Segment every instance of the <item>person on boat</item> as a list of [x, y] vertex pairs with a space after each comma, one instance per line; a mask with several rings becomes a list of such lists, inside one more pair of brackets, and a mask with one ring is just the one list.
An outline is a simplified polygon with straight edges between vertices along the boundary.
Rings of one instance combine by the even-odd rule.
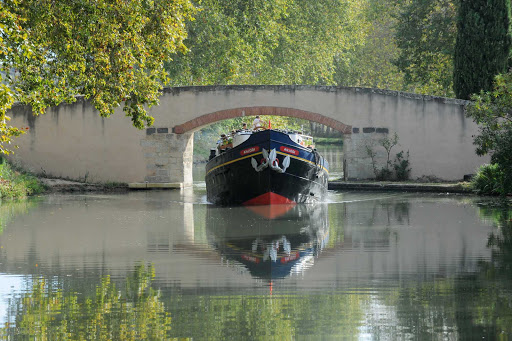
[[253, 122], [252, 127], [253, 130], [256, 130], [263, 129], [263, 126], [261, 121], [259, 115], [257, 115]]
[[242, 131], [247, 130], [247, 123], [243, 123], [242, 126]]
[[226, 135], [225, 134], [221, 134], [221, 138], [219, 142], [218, 143], [217, 147], [219, 151], [221, 151], [225, 150], [228, 143], [228, 140]]
[[234, 130], [232, 130], [230, 135], [227, 137], [228, 141], [227, 148], [232, 148], [233, 146], [233, 139], [236, 134], [236, 131]]

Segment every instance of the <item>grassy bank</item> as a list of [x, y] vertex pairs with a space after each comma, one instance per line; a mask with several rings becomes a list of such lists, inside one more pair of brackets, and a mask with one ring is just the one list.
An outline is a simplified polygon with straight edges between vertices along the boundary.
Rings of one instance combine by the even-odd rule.
[[45, 186], [40, 182], [38, 178], [21, 170], [17, 170], [4, 159], [0, 157], [0, 199], [7, 199], [22, 198], [31, 195], [41, 193], [45, 190]]

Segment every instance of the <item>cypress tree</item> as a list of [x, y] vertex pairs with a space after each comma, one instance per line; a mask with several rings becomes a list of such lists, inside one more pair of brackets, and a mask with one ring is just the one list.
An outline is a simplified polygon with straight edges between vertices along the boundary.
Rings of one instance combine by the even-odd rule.
[[512, 43], [510, 27], [510, 0], [461, 0], [460, 5], [457, 26], [457, 36], [454, 57], [454, 91], [457, 97], [463, 99], [469, 99], [471, 94], [480, 92], [481, 90], [488, 91], [492, 89], [493, 82], [496, 75], [506, 72]]

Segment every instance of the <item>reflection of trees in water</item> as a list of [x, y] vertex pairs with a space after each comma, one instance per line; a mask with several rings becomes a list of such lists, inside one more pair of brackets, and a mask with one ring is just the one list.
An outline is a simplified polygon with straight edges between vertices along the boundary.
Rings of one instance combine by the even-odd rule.
[[385, 221], [387, 226], [398, 225], [409, 225], [409, 217], [410, 203], [407, 201], [385, 201], [375, 206], [374, 213], [374, 217], [379, 216], [378, 211], [384, 212]]
[[38, 202], [39, 201], [32, 199], [28, 200], [22, 200], [18, 201], [14, 200], [6, 202], [0, 202], [0, 235], [2, 235], [4, 229], [11, 219], [21, 214], [27, 213], [30, 208], [37, 206]]
[[358, 334], [361, 321], [364, 313], [361, 308], [361, 303], [369, 297], [365, 295], [348, 295], [344, 293], [333, 292], [329, 294], [311, 293], [303, 295], [252, 296], [248, 295], [203, 295], [191, 297], [184, 295], [173, 295], [173, 302], [169, 305], [173, 316], [173, 336], [215, 340], [291, 340], [304, 338], [309, 339], [356, 339]]
[[370, 227], [379, 226], [409, 225], [410, 221], [409, 220], [410, 202], [402, 199], [388, 199], [381, 201], [377, 200], [373, 201], [363, 202], [347, 203], [347, 213], [359, 224]]
[[61, 288], [53, 288], [52, 280], [43, 278], [36, 278], [33, 282], [31, 290], [11, 303], [10, 310], [14, 311], [15, 326], [7, 325], [0, 330], [0, 336], [15, 339], [59, 340], [69, 339], [74, 340], [135, 340], [146, 339], [159, 340], [166, 339], [170, 330], [171, 318], [165, 311], [159, 292], [150, 287], [154, 274], [154, 269], [140, 264], [126, 281], [125, 286], [122, 290], [118, 289], [108, 276], [102, 278], [101, 283], [97, 285], [95, 295], [84, 297], [77, 293], [65, 293]]
[[480, 212], [483, 217], [490, 218], [498, 229], [498, 233], [492, 232], [488, 239], [488, 245], [492, 250], [492, 262], [481, 264], [485, 271], [493, 275], [504, 276], [509, 279], [512, 279], [512, 208], [503, 209], [497, 208], [481, 208]]
[[[458, 300], [461, 313], [458, 317], [458, 324], [468, 338], [508, 339], [512, 337], [512, 216], [512, 207], [508, 206], [504, 207], [482, 206], [479, 211], [480, 215], [483, 219], [492, 221], [497, 230], [490, 233], [488, 240], [488, 245], [492, 250], [492, 256], [490, 261], [481, 261], [479, 265], [481, 271], [472, 279], [470, 288], [457, 286], [456, 291], [458, 295], [463, 296]], [[466, 293], [470, 290], [475, 294], [471, 298]], [[475, 314], [475, 306], [479, 307]]]
[[449, 340], [456, 339], [455, 315], [452, 301], [446, 300], [453, 289], [453, 279], [439, 279], [434, 282], [418, 280], [414, 281], [409, 278], [405, 280], [395, 289], [389, 291], [384, 295], [380, 297], [380, 302], [386, 307], [392, 307], [392, 309], [376, 308], [377, 313], [368, 319], [368, 327], [375, 339], [383, 338], [387, 340], [436, 340], [445, 339]]
[[379, 297], [378, 303], [395, 310], [396, 320], [392, 326], [383, 326], [382, 321], [369, 321], [369, 328], [374, 336], [383, 335], [389, 339], [401, 338], [424, 339], [439, 339], [440, 334], [443, 338], [466, 340], [494, 339], [509, 340], [512, 335], [512, 209], [508, 207], [481, 207], [479, 211], [481, 218], [487, 222], [492, 221], [497, 229], [488, 236], [488, 247], [492, 248], [492, 256], [490, 261], [480, 261], [478, 273], [464, 273], [451, 277], [440, 277], [433, 281], [422, 278], [403, 278], [397, 288]]
[[410, 203], [401, 199], [388, 199], [384, 200], [371, 200], [359, 202], [353, 202], [345, 203], [344, 215], [346, 224], [351, 230], [349, 234], [351, 238], [352, 247], [357, 248], [361, 247], [368, 249], [382, 248], [386, 249], [390, 247], [391, 237], [397, 239], [399, 235], [394, 227], [402, 225], [410, 225], [409, 215]]

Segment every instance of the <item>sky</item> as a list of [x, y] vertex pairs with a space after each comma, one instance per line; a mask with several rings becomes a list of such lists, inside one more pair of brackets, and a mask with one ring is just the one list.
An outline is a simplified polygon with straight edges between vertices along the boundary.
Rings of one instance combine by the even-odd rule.
[[0, 273], [0, 326], [3, 327], [4, 322], [7, 322], [8, 308], [8, 301], [13, 295], [18, 294], [22, 291], [23, 287], [24, 279], [22, 276], [17, 276], [9, 275], [4, 273]]

